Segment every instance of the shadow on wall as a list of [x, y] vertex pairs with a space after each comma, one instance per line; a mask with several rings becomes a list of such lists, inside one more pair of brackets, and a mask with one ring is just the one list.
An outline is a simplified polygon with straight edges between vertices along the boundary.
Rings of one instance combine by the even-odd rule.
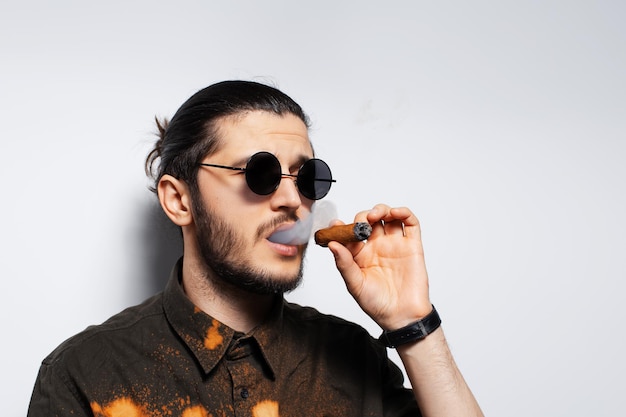
[[164, 289], [172, 269], [177, 261], [182, 255], [182, 237], [179, 228], [168, 219], [155, 197], [142, 208], [142, 217], [141, 236], [140, 240], [144, 261], [141, 270], [142, 291], [147, 297], [159, 292]]

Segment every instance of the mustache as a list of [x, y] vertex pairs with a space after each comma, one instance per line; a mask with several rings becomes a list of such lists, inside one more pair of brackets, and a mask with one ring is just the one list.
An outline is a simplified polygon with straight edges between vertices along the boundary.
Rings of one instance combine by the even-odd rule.
[[257, 239], [260, 239], [268, 234], [281, 224], [289, 222], [298, 222], [300, 219], [296, 213], [292, 212], [293, 213], [284, 213], [260, 225], [257, 229]]

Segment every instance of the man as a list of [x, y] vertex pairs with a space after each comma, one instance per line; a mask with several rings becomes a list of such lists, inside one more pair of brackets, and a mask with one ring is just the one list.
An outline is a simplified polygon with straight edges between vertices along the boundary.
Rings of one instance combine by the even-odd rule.
[[[281, 241], [276, 236], [310, 214], [314, 201], [324, 197], [334, 181], [326, 164], [315, 157], [308, 135], [308, 121], [300, 106], [280, 91], [254, 82], [230, 81], [208, 86], [187, 100], [168, 123], [159, 123], [160, 137], [146, 162], [147, 171], [155, 176], [155, 189], [164, 212], [182, 231], [184, 254], [173, 270], [165, 291], [69, 339], [44, 360], [35, 386], [28, 416], [180, 416], [184, 417], [231, 416], [480, 416], [480, 409], [452, 359], [429, 294], [418, 220], [409, 209], [379, 205], [355, 215], [355, 220], [373, 226], [368, 241], [343, 244], [331, 241], [328, 246], [351, 295], [385, 332], [380, 342], [359, 326], [285, 301], [282, 294], [296, 288], [301, 278], [305, 245]], [[387, 358], [385, 345], [396, 347], [414, 389], [404, 389], [401, 371]]]

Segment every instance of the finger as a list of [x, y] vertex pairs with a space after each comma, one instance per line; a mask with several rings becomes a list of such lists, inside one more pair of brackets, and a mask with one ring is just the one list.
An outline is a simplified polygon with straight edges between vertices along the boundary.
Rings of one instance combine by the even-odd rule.
[[359, 212], [355, 217], [355, 222], [368, 222], [372, 227], [371, 239], [381, 235], [392, 234], [400, 234], [404, 236], [413, 236], [420, 234], [419, 223], [417, 218], [410, 209], [403, 207], [393, 208], [385, 204], [377, 204], [371, 210]]
[[406, 207], [397, 207], [389, 209], [389, 216], [388, 220], [394, 219], [395, 220], [399, 220], [408, 225], [418, 225], [418, 219], [412, 211]]
[[344, 246], [337, 242], [330, 242], [328, 247], [333, 254], [337, 268], [344, 280], [348, 291], [353, 295], [358, 293], [363, 281], [361, 270], [354, 261], [353, 254]]
[[383, 205], [378, 205], [375, 210], [387, 209], [382, 212], [377, 212], [377, 217], [380, 217], [380, 221], [384, 224], [385, 232], [388, 234], [396, 233], [406, 235], [407, 233], [412, 234], [419, 233], [419, 222], [417, 218], [411, 210], [405, 207], [390, 208]]
[[370, 238], [372, 239], [385, 235], [385, 223], [383, 219], [389, 215], [390, 207], [386, 205], [382, 204], [378, 204], [369, 210], [359, 214], [364, 215], [363, 220], [369, 223], [372, 227], [372, 232]]
[[384, 227], [386, 235], [396, 235], [405, 236], [405, 222], [409, 219], [412, 214], [408, 209], [400, 208], [390, 208], [386, 213], [382, 220]]
[[370, 223], [369, 218], [368, 216], [371, 210], [365, 210], [357, 213], [354, 218], [354, 222], [366, 222]]
[[419, 221], [416, 215], [409, 209], [405, 207], [400, 207], [398, 208], [394, 208], [390, 210], [390, 216], [401, 222], [404, 235], [410, 237], [421, 236], [421, 230]]
[[394, 220], [392, 221], [384, 222], [384, 231], [386, 235], [391, 235], [395, 234], [399, 235], [404, 236], [404, 223], [400, 220]]
[[391, 207], [387, 205], [383, 204], [377, 204], [370, 210], [366, 212], [366, 219], [372, 224], [382, 221], [385, 221], [385, 219], [389, 219]]

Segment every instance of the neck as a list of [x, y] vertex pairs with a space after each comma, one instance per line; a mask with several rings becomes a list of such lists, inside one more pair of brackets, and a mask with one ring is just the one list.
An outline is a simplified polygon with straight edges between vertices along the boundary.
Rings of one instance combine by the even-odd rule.
[[224, 324], [239, 332], [247, 333], [260, 324], [268, 315], [276, 298], [276, 294], [255, 294], [223, 281], [207, 270], [206, 266], [185, 257], [183, 261], [182, 276], [183, 288], [186, 294], [193, 303], [204, 312]]

